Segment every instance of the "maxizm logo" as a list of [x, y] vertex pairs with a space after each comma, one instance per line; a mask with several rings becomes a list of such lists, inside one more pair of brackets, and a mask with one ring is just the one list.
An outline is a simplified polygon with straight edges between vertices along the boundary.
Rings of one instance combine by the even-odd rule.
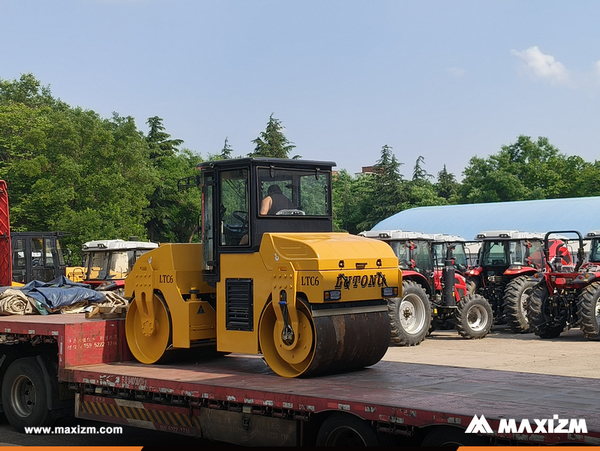
[[[556, 413], [552, 418], [546, 419], [534, 419], [531, 421], [527, 419], [522, 419], [518, 422], [514, 419], [500, 419], [498, 430], [498, 434], [509, 433], [531, 433], [536, 434], [559, 433], [566, 433], [570, 434], [577, 433], [587, 433], [586, 419], [561, 419]], [[493, 434], [494, 432], [483, 414], [479, 418], [476, 414], [471, 421], [465, 433], [474, 433]]]

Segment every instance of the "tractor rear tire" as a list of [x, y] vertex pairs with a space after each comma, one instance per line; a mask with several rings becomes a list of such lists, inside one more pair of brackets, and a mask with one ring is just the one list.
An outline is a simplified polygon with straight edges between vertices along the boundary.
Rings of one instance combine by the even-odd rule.
[[488, 301], [483, 296], [475, 294], [469, 294], [460, 300], [457, 304], [457, 308], [455, 314], [455, 327], [458, 332], [463, 338], [472, 339], [480, 339], [485, 337], [489, 332], [493, 325], [493, 311]]
[[580, 328], [586, 337], [590, 339], [597, 339], [600, 334], [600, 282], [594, 282], [586, 287], [581, 293], [578, 299], [577, 306], [577, 312]]
[[414, 281], [407, 280], [403, 282], [403, 298], [393, 298], [388, 300], [388, 306], [391, 330], [391, 343], [400, 346], [414, 346], [421, 343], [429, 332], [432, 316], [431, 304], [425, 289]]
[[562, 315], [558, 318], [554, 318], [550, 311], [549, 300], [549, 292], [546, 283], [542, 281], [532, 289], [532, 292], [527, 305], [527, 314], [529, 323], [534, 333], [541, 338], [546, 339], [558, 337], [563, 331], [566, 326], [566, 315]]
[[514, 279], [506, 286], [503, 297], [504, 307], [504, 311], [507, 323], [513, 333], [526, 333], [531, 331], [527, 316], [527, 304], [533, 288], [538, 282], [534, 280], [528, 280], [528, 276], [521, 276]]

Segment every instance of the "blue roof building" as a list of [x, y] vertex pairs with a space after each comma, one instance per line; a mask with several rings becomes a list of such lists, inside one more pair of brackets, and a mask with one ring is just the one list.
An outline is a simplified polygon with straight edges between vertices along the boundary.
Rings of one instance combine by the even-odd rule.
[[478, 232], [496, 230], [514, 230], [545, 233], [552, 230], [577, 230], [584, 236], [590, 231], [600, 229], [600, 197], [584, 197], [580, 198], [550, 199], [539, 200], [440, 206], [419, 207], [402, 211], [376, 224], [372, 230], [404, 230], [431, 234], [438, 233], [458, 235], [468, 240], [474, 240]]

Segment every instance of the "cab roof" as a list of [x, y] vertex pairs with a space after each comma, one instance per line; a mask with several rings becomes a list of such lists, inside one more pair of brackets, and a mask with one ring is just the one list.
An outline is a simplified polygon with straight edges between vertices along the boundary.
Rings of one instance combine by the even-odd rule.
[[405, 231], [401, 230], [379, 230], [377, 231], [364, 231], [358, 234], [361, 236], [378, 239], [390, 241], [397, 240], [423, 240], [432, 241], [434, 236], [418, 232]]
[[490, 240], [506, 240], [529, 239], [538, 239], [543, 240], [545, 235], [544, 233], [532, 232], [524, 232], [516, 230], [498, 230], [494, 231], [489, 231], [481, 232], [476, 235], [475, 239], [479, 241]]
[[120, 250], [149, 249], [153, 249], [158, 247], [157, 243], [138, 241], [125, 241], [121, 239], [117, 239], [113, 240], [100, 240], [90, 241], [83, 244], [82, 249], [83, 251]]
[[329, 170], [337, 164], [331, 161], [324, 161], [277, 158], [255, 157], [247, 157], [245, 158], [241, 158], [221, 160], [216, 160], [198, 163], [196, 167], [199, 171], [204, 168], [223, 167], [244, 165], [259, 166], [268, 166], [298, 168], [313, 168], [317, 167], [322, 168], [326, 168]]

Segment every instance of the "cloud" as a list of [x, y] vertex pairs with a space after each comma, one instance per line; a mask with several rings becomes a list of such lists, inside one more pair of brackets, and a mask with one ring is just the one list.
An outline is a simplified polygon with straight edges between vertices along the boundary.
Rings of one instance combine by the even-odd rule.
[[541, 52], [536, 45], [520, 52], [512, 49], [511, 53], [519, 58], [523, 61], [522, 69], [534, 79], [546, 80], [554, 84], [569, 84], [571, 80], [571, 74], [564, 65], [555, 59], [552, 55], [548, 55]]
[[447, 71], [452, 75], [458, 78], [458, 77], [462, 77], [466, 72], [464, 69], [455, 67], [452, 67], [447, 69]]

